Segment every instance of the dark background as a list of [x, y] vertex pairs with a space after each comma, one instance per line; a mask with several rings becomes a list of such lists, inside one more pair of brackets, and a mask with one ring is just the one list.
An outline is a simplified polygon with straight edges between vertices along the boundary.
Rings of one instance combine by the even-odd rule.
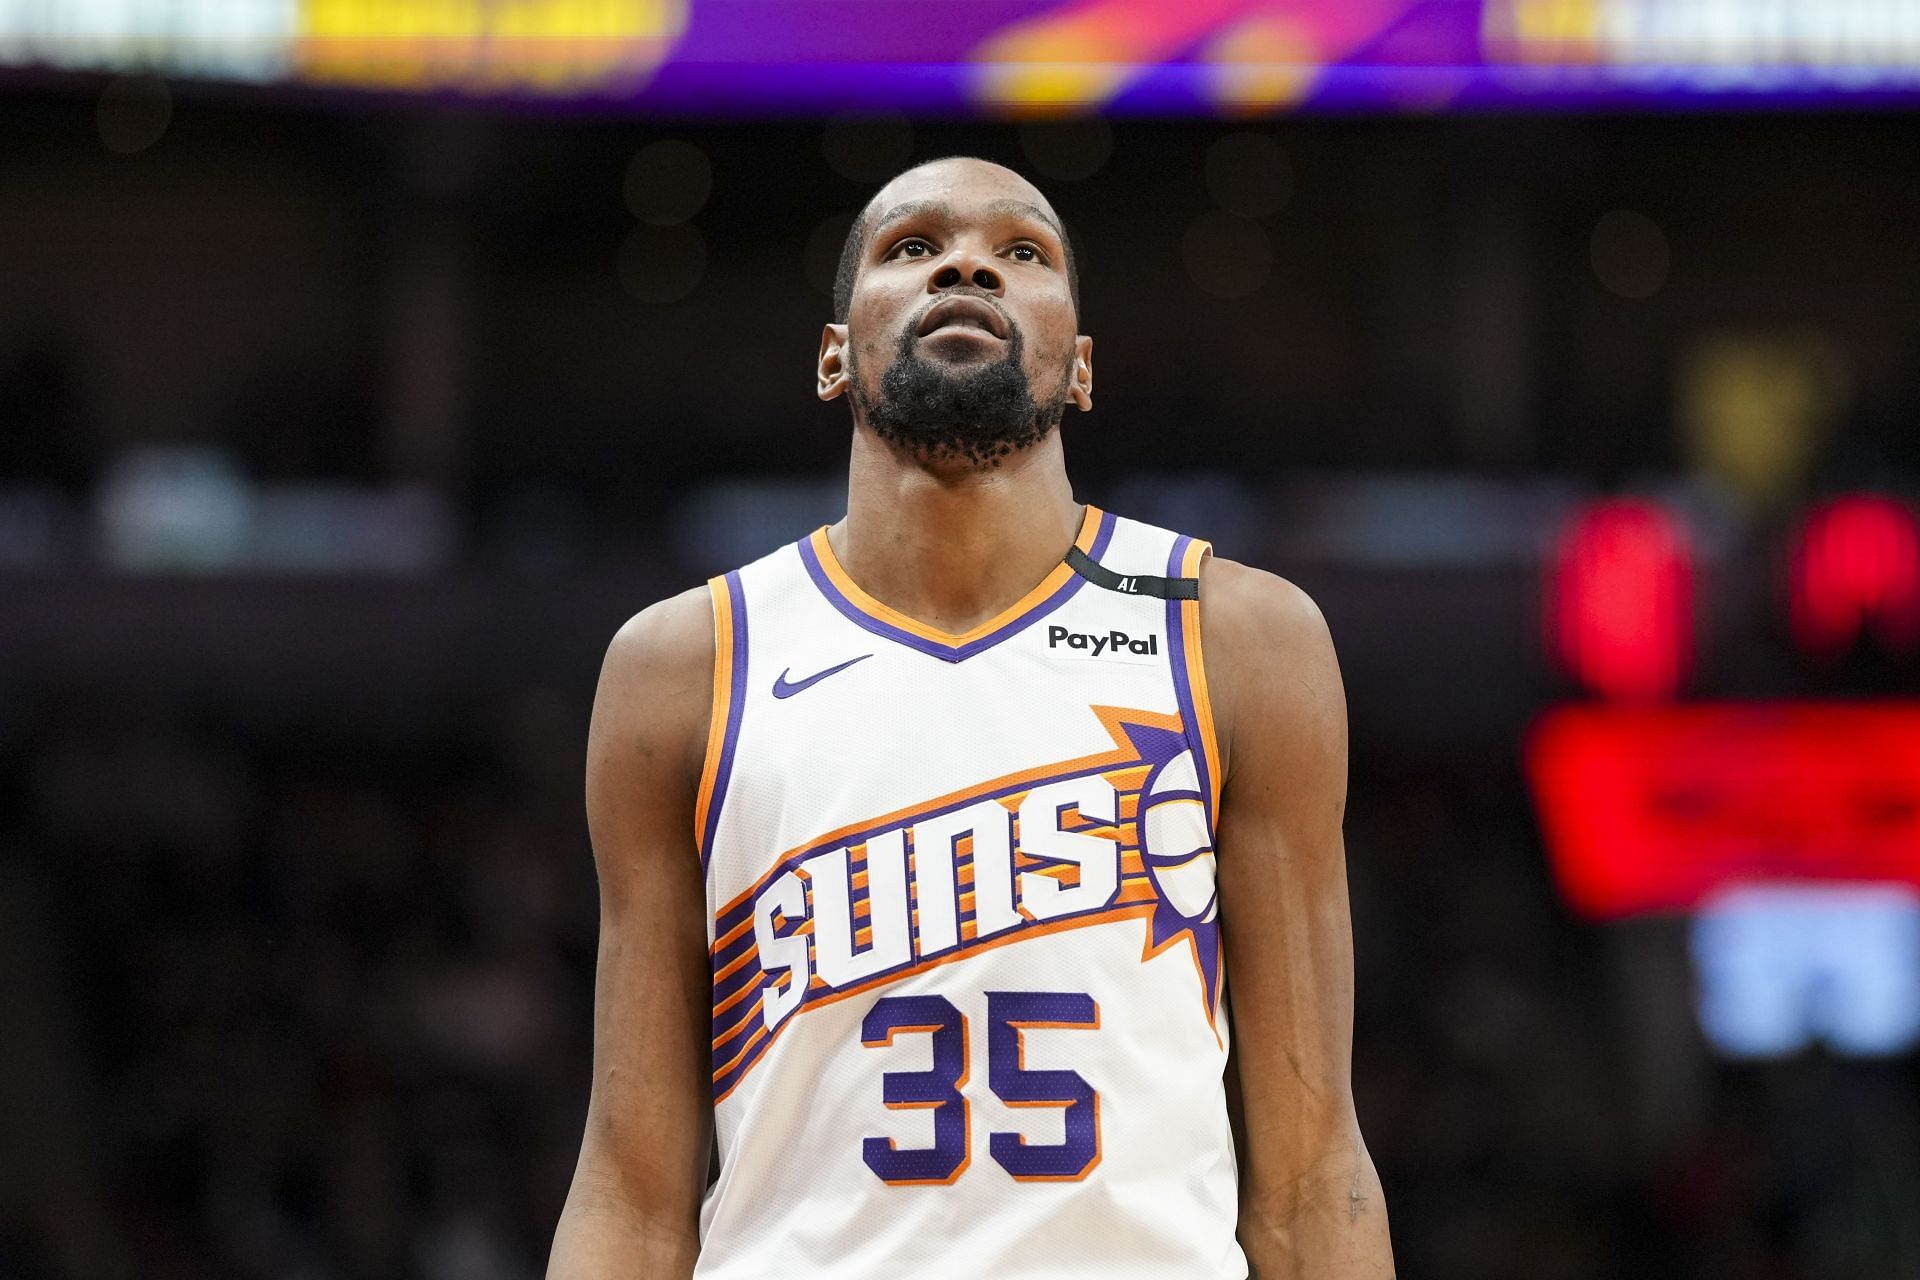
[[[510, 1277], [538, 1276], [571, 1172], [587, 1100], [596, 891], [579, 799], [587, 712], [604, 643], [630, 613], [839, 515], [847, 412], [812, 399], [812, 364], [846, 218], [898, 167], [945, 153], [983, 154], [1035, 175], [1074, 233], [1099, 409], [1064, 426], [1078, 496], [1196, 534], [1305, 586], [1327, 614], [1349, 686], [1354, 757], [1348, 831], [1359, 977], [1354, 1075], [1362, 1122], [1385, 1185], [1401, 1275], [1433, 1277], [1920, 1277], [1920, 1094], [1912, 1060], [1718, 1063], [1692, 1021], [1684, 921], [1582, 925], [1557, 901], [1519, 765], [1522, 733], [1542, 708], [1586, 695], [1547, 662], [1540, 640], [1542, 559], [1566, 513], [1604, 494], [1657, 494], [1696, 528], [1704, 590], [1692, 698], [1910, 693], [1915, 662], [1867, 652], [1816, 665], [1789, 645], [1777, 580], [1795, 512], [1843, 489], [1912, 494], [1920, 472], [1920, 138], [1908, 114], [1395, 119], [1003, 127], [879, 120], [662, 127], [618, 118], [75, 81], [5, 92], [0, 138], [0, 1009], [0, 1277]], [[1784, 420], [1793, 458], [1752, 482], [1712, 447], [1711, 353], [1731, 345], [1801, 372], [1732, 415], [1735, 456]]]

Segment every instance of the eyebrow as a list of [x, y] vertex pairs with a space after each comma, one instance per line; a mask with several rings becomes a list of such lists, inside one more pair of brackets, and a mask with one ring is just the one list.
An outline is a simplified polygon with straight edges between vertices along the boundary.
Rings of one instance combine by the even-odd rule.
[[[924, 215], [951, 219], [954, 212], [953, 206], [945, 201], [923, 200], [908, 202], [895, 206], [874, 224], [869, 234], [869, 242], [877, 240], [881, 233], [895, 223]], [[986, 208], [989, 213], [1030, 218], [1046, 226], [1064, 243], [1064, 230], [1056, 219], [1046, 211], [1028, 202], [1010, 198], [1002, 198], [987, 203]]]
[[1008, 198], [991, 201], [987, 209], [993, 213], [1028, 217], [1041, 223], [1053, 231], [1058, 238], [1064, 239], [1064, 232], [1057, 219], [1046, 211], [1030, 203]]

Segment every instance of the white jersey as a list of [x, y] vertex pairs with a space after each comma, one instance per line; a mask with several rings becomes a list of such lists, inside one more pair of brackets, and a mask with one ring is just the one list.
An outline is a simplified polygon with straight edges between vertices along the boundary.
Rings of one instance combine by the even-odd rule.
[[1248, 1268], [1235, 1239], [1237, 1174], [1223, 1091], [1227, 1037], [1212, 839], [1221, 779], [1198, 633], [1197, 575], [1209, 544], [1088, 507], [1072, 554], [1014, 607], [961, 635], [939, 632], [872, 599], [838, 566], [823, 530], [711, 582], [717, 637], [713, 716], [695, 815], [706, 880], [712, 983], [712, 1070], [721, 1171], [703, 1206], [698, 1276], [710, 1280], [1072, 1277], [1241, 1280]]

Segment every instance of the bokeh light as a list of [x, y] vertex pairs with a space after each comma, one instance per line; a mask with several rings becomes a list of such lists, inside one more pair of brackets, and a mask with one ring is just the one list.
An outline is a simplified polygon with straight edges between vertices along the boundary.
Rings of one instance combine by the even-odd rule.
[[1714, 328], [1694, 337], [1680, 353], [1674, 379], [1678, 422], [1695, 466], [1728, 493], [1758, 509], [1793, 502], [1804, 494], [1809, 471], [1830, 439], [1847, 396], [1850, 376], [1830, 337], [1810, 328], [1768, 328]]
[[1598, 220], [1590, 237], [1589, 252], [1592, 269], [1603, 286], [1618, 296], [1636, 300], [1650, 298], [1662, 288], [1668, 277], [1670, 265], [1670, 247], [1665, 233], [1652, 219], [1637, 211], [1622, 209], [1608, 212]]
[[1221, 212], [1207, 212], [1196, 217], [1187, 227], [1182, 240], [1183, 260], [1190, 279], [1204, 292], [1219, 298], [1240, 298], [1254, 293], [1265, 284], [1271, 273], [1274, 257], [1272, 242], [1265, 229], [1252, 220]]
[[97, 105], [96, 118], [100, 138], [108, 150], [120, 154], [138, 153], [154, 146], [166, 133], [173, 116], [172, 94], [163, 80], [152, 76], [123, 76], [110, 81], [102, 91]]
[[705, 240], [693, 226], [683, 223], [662, 227], [643, 225], [634, 229], [621, 246], [618, 258], [618, 274], [623, 290], [635, 300], [655, 304], [675, 302], [694, 292], [704, 276], [707, 258]]
[[624, 200], [632, 213], [644, 222], [662, 226], [687, 221], [704, 207], [712, 191], [712, 166], [705, 152], [693, 144], [678, 139], [662, 139], [640, 149], [629, 162], [624, 181]]
[[1790, 574], [1790, 616], [1794, 636], [1802, 651], [1827, 661], [1843, 656], [1864, 632], [1871, 632], [1884, 650], [1897, 655], [1920, 649], [1920, 525], [1909, 505], [1887, 495], [1860, 493], [1836, 496], [1806, 514], [1794, 543]]
[[1548, 565], [1547, 646], [1563, 667], [1596, 694], [1624, 700], [1669, 700], [1680, 691], [1693, 659], [1695, 591], [1693, 542], [1684, 521], [1660, 503], [1639, 497], [1598, 500], [1579, 509], [1565, 524]]
[[1226, 211], [1246, 217], [1269, 217], [1285, 207], [1294, 194], [1294, 174], [1286, 154], [1277, 141], [1264, 132], [1241, 131], [1218, 138], [1208, 149], [1205, 162], [1205, 181], [1211, 197]]

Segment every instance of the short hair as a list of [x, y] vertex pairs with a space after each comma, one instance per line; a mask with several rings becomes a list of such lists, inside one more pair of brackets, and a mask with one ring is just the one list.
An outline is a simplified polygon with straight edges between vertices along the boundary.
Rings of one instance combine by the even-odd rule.
[[[870, 202], [854, 218], [845, 239], [835, 274], [833, 289], [833, 314], [835, 323], [845, 324], [850, 310], [851, 297], [865, 249], [869, 225]], [[1071, 300], [1077, 318], [1080, 308], [1076, 257], [1065, 225], [1056, 221], [1055, 228], [1061, 240]], [[965, 156], [947, 156], [938, 160], [958, 159], [977, 160], [981, 158]], [[913, 168], [918, 168], [938, 161], [930, 160]]]

